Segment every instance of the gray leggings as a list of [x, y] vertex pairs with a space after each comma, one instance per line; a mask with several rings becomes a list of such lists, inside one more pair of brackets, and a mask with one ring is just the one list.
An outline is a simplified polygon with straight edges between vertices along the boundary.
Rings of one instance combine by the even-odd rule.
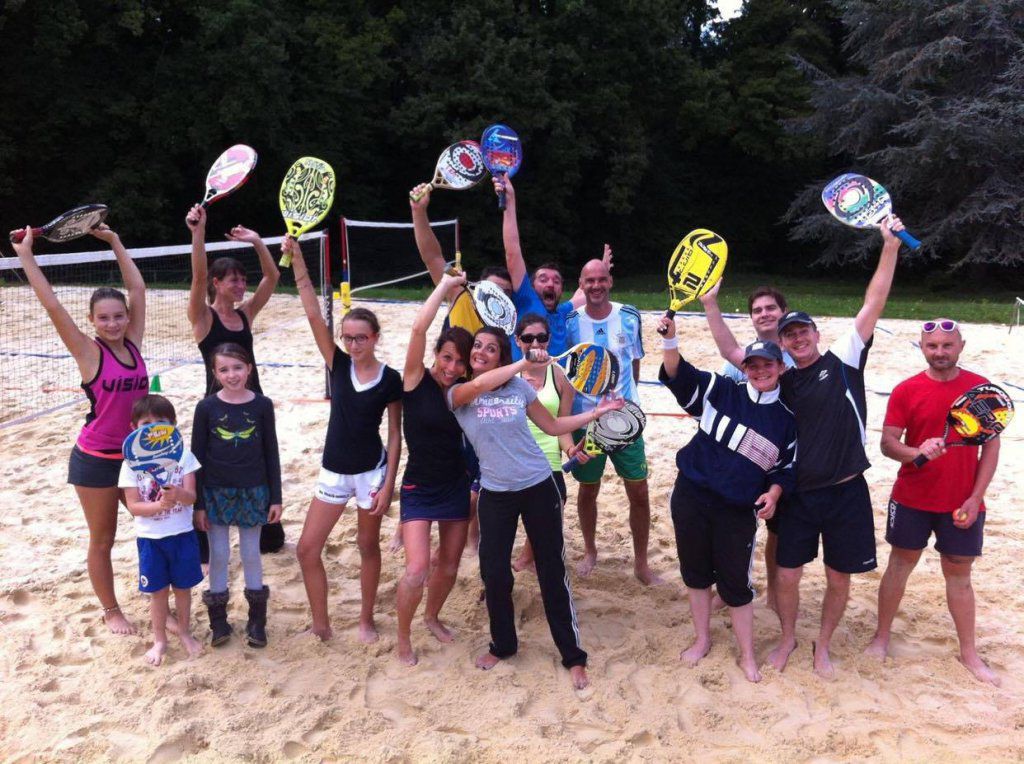
[[[228, 566], [230, 555], [230, 526], [210, 524], [208, 533], [210, 550], [209, 565], [209, 588], [211, 593], [225, 592], [228, 588]], [[237, 527], [239, 534], [239, 547], [245, 582], [245, 589], [262, 590], [262, 565], [260, 557], [260, 539], [261, 525], [249, 527]]]

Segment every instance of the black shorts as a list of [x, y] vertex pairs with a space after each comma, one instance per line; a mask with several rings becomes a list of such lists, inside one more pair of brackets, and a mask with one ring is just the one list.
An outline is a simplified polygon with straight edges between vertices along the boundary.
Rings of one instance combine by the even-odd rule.
[[862, 474], [846, 482], [807, 491], [798, 491], [784, 498], [779, 514], [777, 562], [780, 567], [797, 568], [817, 558], [820, 536], [824, 562], [829, 567], [841, 573], [863, 573], [877, 568], [872, 507], [867, 484]]
[[122, 461], [122, 457], [108, 459], [88, 454], [82, 451], [75, 445], [72, 450], [69, 461], [67, 483], [76, 486], [94, 488], [108, 488], [117, 487]]
[[720, 497], [695, 485], [679, 474], [671, 498], [671, 510], [682, 577], [686, 586], [695, 589], [707, 589], [714, 584], [723, 601], [731, 607], [740, 607], [751, 602], [755, 593], [750, 576], [757, 529], [756, 510], [751, 507], [729, 504]]
[[470, 478], [464, 474], [449, 482], [433, 485], [427, 485], [403, 482], [400, 489], [400, 521], [404, 523], [412, 520], [443, 521], [468, 521], [470, 506]]
[[980, 512], [975, 522], [967, 529], [958, 528], [953, 522], [952, 512], [931, 512], [910, 507], [889, 499], [885, 539], [888, 543], [895, 547], [911, 550], [920, 550], [925, 548], [933, 530], [936, 538], [935, 549], [941, 554], [970, 557], [982, 556], [983, 530], [986, 512]]

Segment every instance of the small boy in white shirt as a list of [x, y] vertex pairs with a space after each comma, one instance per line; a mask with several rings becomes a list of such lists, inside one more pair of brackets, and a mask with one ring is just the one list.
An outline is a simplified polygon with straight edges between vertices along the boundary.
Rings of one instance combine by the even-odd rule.
[[[193, 524], [193, 506], [196, 487], [195, 474], [201, 467], [192, 453], [186, 449], [168, 484], [161, 489], [148, 473], [134, 471], [123, 462], [117, 486], [125, 490], [126, 505], [134, 518], [139, 556], [139, 590], [151, 595], [150, 611], [155, 643], [145, 656], [146, 662], [154, 666], [160, 665], [167, 650], [167, 632], [176, 633], [190, 659], [201, 655], [202, 645], [190, 634], [191, 589], [203, 580], [197, 537]], [[131, 416], [133, 429], [152, 423], [176, 424], [176, 413], [170, 401], [160, 395], [149, 395], [134, 402]], [[177, 620], [169, 622], [169, 590], [173, 587]]]

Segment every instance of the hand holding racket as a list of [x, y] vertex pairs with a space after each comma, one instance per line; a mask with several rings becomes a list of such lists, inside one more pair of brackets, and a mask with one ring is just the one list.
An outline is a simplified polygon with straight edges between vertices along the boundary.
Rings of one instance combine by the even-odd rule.
[[206, 179], [206, 192], [203, 200], [198, 206], [205, 210], [208, 206], [231, 194], [245, 184], [257, 164], [257, 152], [252, 148], [243, 144], [236, 144], [223, 152], [214, 162], [208, 172]]
[[[936, 450], [933, 443], [926, 441], [922, 444], [932, 456], [922, 453], [913, 460], [914, 466], [921, 467], [931, 459], [942, 455], [947, 447], [983, 445], [997, 437], [1014, 418], [1014, 404], [1009, 395], [997, 385], [986, 383], [967, 390], [952, 403], [947, 414], [941, 446]], [[960, 440], [949, 442], [950, 429], [959, 436]]]
[[[177, 475], [180, 462], [184, 454], [184, 443], [180, 431], [169, 423], [151, 423], [138, 428], [128, 435], [123, 442], [122, 453], [126, 463], [133, 472], [148, 474], [160, 489], [170, 486]], [[164, 502], [163, 498], [148, 496], [141, 496], [144, 500]], [[175, 492], [171, 491], [167, 501], [171, 502], [167, 509], [172, 509], [176, 501], [172, 500]]]
[[[728, 255], [728, 245], [722, 237], [707, 229], [695, 229], [686, 235], [677, 246], [670, 259], [667, 272], [667, 279], [670, 295], [670, 306], [664, 317], [670, 319], [689, 302], [707, 292], [718, 283], [724, 271]], [[662, 324], [657, 331], [664, 336], [667, 326]]]
[[[856, 228], [881, 228], [883, 222], [892, 218], [892, 204], [890, 195], [881, 184], [863, 175], [848, 173], [834, 179], [826, 185], [821, 194], [822, 202], [831, 215], [844, 224]], [[920, 249], [921, 242], [904, 230], [891, 231], [913, 250]]]
[[[521, 165], [523, 157], [522, 146], [519, 138], [515, 131], [503, 124], [494, 124], [485, 129], [482, 135], [480, 143], [486, 168], [496, 177], [511, 176], [515, 175]], [[505, 197], [503, 192], [498, 193], [498, 210], [505, 210]]]
[[565, 363], [560, 364], [569, 382], [576, 391], [592, 396], [600, 396], [610, 390], [614, 390], [618, 382], [619, 370], [618, 360], [614, 354], [606, 348], [590, 343], [580, 343], [552, 358], [544, 351], [536, 348], [530, 349], [527, 353], [528, 360], [539, 363], [547, 361], [558, 362], [565, 359]]
[[[613, 453], [622, 450], [640, 438], [646, 424], [646, 416], [637, 404], [620, 398], [609, 398], [601, 401], [596, 411], [600, 411], [598, 417], [588, 425], [582, 443], [582, 451], [589, 456]], [[574, 456], [561, 466], [564, 473], [570, 472], [584, 461], [578, 456]]]
[[415, 202], [434, 189], [467, 190], [478, 184], [486, 177], [487, 171], [480, 145], [475, 141], [467, 140], [458, 142], [446, 148], [439, 157], [436, 164], [434, 177], [431, 182], [416, 187], [410, 194], [410, 198]]
[[[326, 162], [314, 157], [302, 157], [291, 166], [283, 179], [279, 194], [279, 205], [287, 230], [287, 236], [297, 240], [301, 234], [309, 230], [321, 222], [327, 215], [333, 203], [336, 185], [334, 169]], [[279, 266], [286, 267], [291, 265], [291, 256], [285, 251], [279, 262]]]
[[[107, 206], [102, 204], [89, 204], [74, 208], [63, 213], [43, 226], [30, 229], [34, 237], [40, 237], [56, 243], [62, 243], [76, 239], [88, 233], [101, 224], [106, 218], [109, 210]], [[26, 229], [16, 229], [10, 233], [9, 239], [13, 243], [20, 243], [26, 236]]]

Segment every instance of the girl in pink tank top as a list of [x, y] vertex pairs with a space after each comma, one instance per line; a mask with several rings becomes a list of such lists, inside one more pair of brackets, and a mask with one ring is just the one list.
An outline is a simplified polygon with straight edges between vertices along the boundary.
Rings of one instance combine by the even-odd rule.
[[32, 228], [26, 228], [24, 241], [13, 245], [28, 281], [81, 372], [82, 384], [91, 404], [84, 426], [72, 451], [68, 482], [74, 486], [86, 517], [89, 530], [88, 568], [92, 585], [101, 605], [105, 622], [114, 634], [132, 634], [136, 629], [122, 614], [117, 602], [110, 554], [116, 531], [120, 490], [117, 486], [122, 441], [132, 429], [130, 415], [133, 403], [148, 392], [148, 376], [140, 351], [145, 322], [145, 285], [141, 274], [114, 231], [102, 223], [90, 233], [112, 247], [128, 296], [107, 286], [95, 290], [90, 300], [89, 317], [96, 334], [94, 338], [81, 331], [57, 297], [34, 258]]

